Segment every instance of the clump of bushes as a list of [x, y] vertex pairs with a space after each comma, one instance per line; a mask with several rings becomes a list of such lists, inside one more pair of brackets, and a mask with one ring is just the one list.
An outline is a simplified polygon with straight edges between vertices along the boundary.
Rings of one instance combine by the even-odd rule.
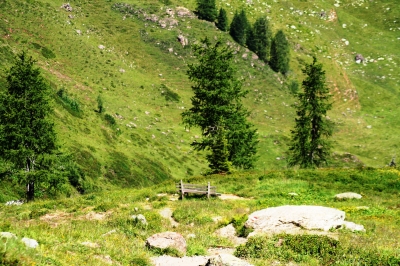
[[75, 116], [80, 117], [82, 111], [79, 102], [74, 99], [68, 95], [67, 91], [63, 88], [62, 88], [56, 92], [58, 97], [57, 97], [59, 101], [68, 112]]
[[280, 234], [272, 237], [264, 236], [257, 236], [249, 238], [247, 243], [238, 247], [235, 252], [235, 256], [246, 258], [275, 259], [286, 262], [293, 261], [297, 263], [304, 263], [313, 260], [317, 260], [320, 265], [331, 265], [335, 264], [342, 265], [399, 265], [400, 259], [393, 254], [386, 254], [373, 250], [364, 249], [357, 247], [347, 247], [343, 245], [338, 241], [327, 236], [315, 235], [296, 235]]

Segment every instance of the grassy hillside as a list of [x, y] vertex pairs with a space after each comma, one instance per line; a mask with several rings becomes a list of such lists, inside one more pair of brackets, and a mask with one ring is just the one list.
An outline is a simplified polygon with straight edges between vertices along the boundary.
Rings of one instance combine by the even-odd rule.
[[[322, 242], [320, 249], [313, 249], [313, 245], [318, 246], [318, 242], [310, 242], [306, 238], [298, 241], [298, 247], [307, 248], [307, 254], [301, 252], [300, 248], [291, 252], [275, 245], [279, 239], [271, 239], [269, 245], [258, 245], [267, 248], [262, 252], [270, 255], [263, 259], [247, 258], [255, 265], [264, 266], [281, 261], [283, 266], [290, 262], [300, 265], [372, 265], [398, 265], [400, 257], [400, 244], [398, 240], [400, 236], [400, 207], [397, 199], [399, 195], [400, 187], [399, 171], [394, 169], [382, 170], [337, 170], [300, 171], [268, 171], [263, 175], [256, 173], [190, 178], [190, 182], [200, 184], [210, 181], [222, 193], [235, 193], [244, 198], [236, 200], [225, 200], [192, 196], [176, 201], [175, 184], [170, 181], [143, 189], [125, 189], [86, 195], [62, 200], [44, 200], [18, 206], [8, 206], [0, 205], [0, 231], [12, 232], [20, 239], [24, 237], [36, 239], [41, 246], [34, 250], [28, 249], [18, 240], [0, 241], [0, 264], [11, 265], [108, 265], [111, 261], [117, 265], [150, 265], [149, 258], [160, 254], [145, 248], [145, 240], [153, 234], [166, 231], [173, 231], [182, 234], [188, 243], [187, 256], [206, 254], [209, 248], [235, 246], [231, 241], [213, 234], [217, 229], [233, 222], [239, 230], [250, 213], [264, 208], [285, 205], [316, 205], [336, 208], [345, 212], [347, 220], [364, 226], [367, 231], [354, 233], [348, 230], [333, 230], [329, 233], [338, 239], [338, 245], [331, 250]], [[350, 191], [360, 193], [363, 197], [358, 200], [334, 200], [334, 194]], [[130, 218], [134, 214], [143, 214], [148, 222], [146, 226]], [[179, 223], [178, 227], [173, 226], [168, 218], [164, 218], [165, 208], [169, 208], [175, 221]], [[341, 246], [346, 252], [337, 257], [335, 253]], [[288, 193], [297, 193], [297, 197]]]
[[[191, 14], [179, 17], [176, 8], [182, 6], [194, 11], [196, 1], [144, 1], [128, 0], [122, 3], [112, 0], [94, 0], [70, 1], [72, 13], [61, 7], [62, 2], [50, 0], [0, 0], [0, 69], [5, 70], [13, 64], [13, 54], [26, 50], [34, 57], [54, 90], [54, 118], [62, 150], [73, 155], [88, 177], [87, 189], [111, 185], [139, 187], [161, 182], [173, 178], [178, 179], [200, 174], [207, 169], [204, 153], [192, 151], [189, 143], [201, 135], [196, 129], [186, 130], [181, 123], [180, 112], [190, 106], [191, 88], [186, 76], [187, 63], [195, 62], [189, 46], [204, 37], [222, 38], [237, 51], [238, 76], [244, 78], [244, 88], [250, 91], [244, 103], [252, 113], [250, 118], [258, 129], [260, 142], [257, 169], [284, 169], [286, 165], [284, 157], [294, 120], [294, 109], [290, 106], [295, 100], [286, 87], [293, 80], [302, 81], [301, 66], [310, 62], [314, 53], [324, 65], [334, 102], [333, 109], [329, 115], [336, 124], [333, 166], [352, 166], [360, 164], [379, 167], [389, 163], [398, 150], [400, 124], [397, 118], [399, 98], [399, 20], [400, 9], [395, 0], [379, 1], [346, 0], [310, 1], [217, 1], [219, 7], [225, 7], [231, 20], [236, 9], [244, 8], [252, 22], [259, 16], [268, 16], [274, 30], [283, 29], [291, 42], [291, 71], [286, 78], [272, 72], [266, 64], [252, 58], [252, 54], [235, 44], [227, 34], [217, 30], [212, 23], [198, 20]], [[105, 113], [96, 113], [98, 96], [104, 101]], [[360, 52], [367, 60], [362, 64], [356, 64], [353, 57]], [[179, 34], [188, 39], [189, 45], [182, 46], [176, 39]], [[174, 17], [167, 15], [170, 9], [176, 12]], [[4, 83], [5, 74], [2, 70], [0, 82]], [[162, 18], [166, 24], [165, 29], [160, 26]]]

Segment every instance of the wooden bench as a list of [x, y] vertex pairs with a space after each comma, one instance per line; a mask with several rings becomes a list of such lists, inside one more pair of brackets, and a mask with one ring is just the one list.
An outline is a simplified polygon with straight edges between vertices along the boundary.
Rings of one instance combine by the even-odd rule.
[[181, 195], [182, 199], [184, 199], [184, 194], [186, 193], [203, 194], [207, 195], [208, 199], [211, 195], [220, 196], [221, 194], [216, 192], [216, 187], [214, 186], [210, 186], [210, 182], [209, 181], [207, 185], [193, 184], [184, 184], [182, 180], [178, 183], [176, 183], [176, 187], [179, 192]]

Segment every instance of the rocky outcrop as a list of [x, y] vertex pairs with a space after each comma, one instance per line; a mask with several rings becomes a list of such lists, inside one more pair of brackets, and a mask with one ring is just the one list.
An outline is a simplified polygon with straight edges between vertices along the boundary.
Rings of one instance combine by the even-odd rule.
[[173, 248], [177, 250], [179, 252], [184, 255], [186, 254], [187, 246], [186, 242], [184, 238], [181, 234], [174, 232], [165, 232], [161, 233], [158, 233], [153, 235], [146, 240], [146, 246], [150, 248], [161, 248], [159, 249]]

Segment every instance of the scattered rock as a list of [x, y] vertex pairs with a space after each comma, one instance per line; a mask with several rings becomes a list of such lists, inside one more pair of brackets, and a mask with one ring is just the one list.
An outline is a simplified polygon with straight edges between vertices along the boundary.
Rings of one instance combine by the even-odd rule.
[[245, 224], [246, 227], [254, 229], [254, 232], [249, 235], [253, 235], [259, 233], [280, 233], [284, 232], [291, 233], [298, 233], [301, 229], [312, 230], [322, 230], [327, 231], [333, 228], [339, 228], [343, 223], [345, 216], [345, 212], [332, 208], [317, 206], [294, 206], [286, 205], [288, 206], [275, 207], [264, 209], [251, 214]]
[[244, 244], [247, 240], [246, 238], [237, 237], [236, 234], [236, 230], [232, 224], [230, 224], [226, 226], [215, 231], [215, 235], [225, 238], [227, 238], [231, 241], [236, 245]]
[[105, 47], [104, 45], [99, 45], [98, 48], [102, 50], [106, 48]]
[[167, 11], [166, 12], [169, 16], [174, 17], [175, 11], [173, 9], [169, 8], [165, 10]]
[[168, 48], [168, 51], [171, 53], [174, 51], [173, 48]]
[[355, 231], [360, 231], [364, 232], [366, 231], [363, 225], [356, 224], [352, 222], [344, 221], [343, 225], [341, 225], [345, 228], [354, 232]]
[[165, 255], [163, 255], [163, 256], [150, 258], [154, 266], [195, 266], [204, 265], [207, 263], [208, 259], [207, 257], [203, 256], [184, 257], [180, 258], [173, 257]]
[[369, 125], [368, 124], [367, 129], [371, 129], [372, 127], [373, 126]]
[[167, 28], [165, 27], [169, 26], [169, 28], [173, 28], [173, 27], [178, 25], [178, 20], [177, 20], [173, 18], [163, 18], [158, 21], [161, 28]]
[[196, 238], [196, 235], [192, 233], [191, 233], [187, 235], [187, 238]]
[[357, 62], [358, 60], [359, 62], [360, 63], [364, 62], [365, 59], [364, 58], [361, 54], [357, 54], [355, 57], [355, 61]]
[[68, 18], [73, 19], [75, 17], [72, 15], [68, 15]]
[[71, 12], [73, 11], [72, 7], [69, 3], [65, 3], [63, 4], [62, 4], [60, 8], [64, 8], [66, 11]]
[[9, 201], [4, 204], [7, 206], [9, 206], [14, 205], [19, 206], [23, 204], [25, 202], [22, 200], [12, 200], [14, 201]]
[[298, 194], [294, 192], [290, 192], [290, 193], [287, 194], [294, 197], [299, 195]]
[[234, 256], [229, 254], [221, 254], [210, 258], [206, 264], [204, 265], [207, 266], [252, 266], [252, 264], [249, 264], [249, 263]]
[[182, 35], [179, 35], [177, 38], [178, 42], [179, 41], [183, 47], [187, 45], [188, 45], [188, 39]]
[[38, 242], [34, 239], [26, 238], [25, 237], [20, 240], [28, 247], [31, 248], [35, 248], [39, 246]]
[[114, 229], [110, 231], [100, 236], [102, 236], [102, 237], [110, 235], [117, 232], [117, 231], [118, 230]]
[[81, 33], [81, 30], [76, 30], [76, 33], [79, 35], [81, 35], [82, 31]]
[[172, 227], [176, 227], [179, 226], [179, 223], [175, 221], [172, 217], [173, 212], [172, 211], [170, 208], [165, 208], [161, 210], [160, 211], [160, 215], [165, 218], [170, 220], [171, 225]]
[[91, 248], [99, 248], [100, 246], [99, 244], [87, 241], [83, 242], [80, 244]]
[[[183, 254], [186, 254], [187, 246], [186, 242], [184, 238], [181, 234], [174, 232], [164, 232], [162, 233], [157, 233], [146, 239], [146, 246], [150, 248], [161, 248], [159, 249], [173, 248], [177, 250], [179, 252]], [[170, 264], [173, 265], [175, 264]]]
[[346, 192], [344, 193], [343, 193], [335, 195], [335, 198], [338, 199], [361, 199], [362, 197], [361, 195], [353, 192]]
[[186, 17], [193, 18], [194, 16], [190, 10], [184, 7], [177, 7], [176, 9], [176, 13], [178, 17]]
[[124, 73], [125, 73], [125, 70], [121, 68], [120, 67], [119, 72]]
[[132, 215], [131, 218], [132, 219], [136, 221], [136, 222], [140, 222], [141, 224], [146, 225], [148, 224], [146, 219], [144, 215], [140, 214], [136, 215]]
[[216, 223], [217, 223], [223, 219], [221, 216], [218, 216], [210, 218]]
[[232, 224], [230, 224], [217, 230], [215, 232], [216, 235], [225, 238], [232, 238], [236, 237], [236, 230]]
[[12, 239], [17, 239], [16, 235], [12, 233], [8, 232], [0, 232], [0, 238], [5, 238], [9, 239], [14, 238]]
[[113, 264], [113, 262], [110, 256], [108, 255], [96, 255], [94, 256], [97, 260], [98, 259], [102, 261], [107, 264], [111, 264], [109, 265]]
[[158, 16], [154, 14], [149, 14], [151, 15], [145, 15], [145, 20], [148, 20], [152, 22], [156, 22], [159, 21], [159, 17]]

